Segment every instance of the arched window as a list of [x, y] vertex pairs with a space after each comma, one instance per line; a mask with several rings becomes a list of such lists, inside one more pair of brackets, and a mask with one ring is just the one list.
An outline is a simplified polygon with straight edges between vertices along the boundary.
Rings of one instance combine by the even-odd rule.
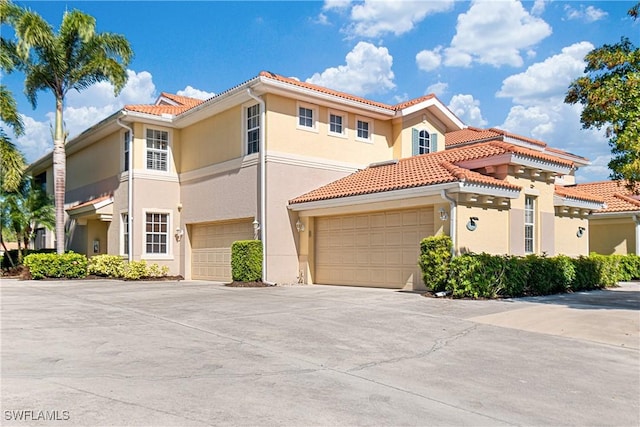
[[421, 130], [413, 128], [412, 133], [412, 155], [418, 155], [432, 153], [437, 151], [437, 133], [429, 133], [429, 131], [423, 129]]
[[419, 133], [418, 138], [418, 154], [426, 154], [431, 152], [430, 137], [429, 133], [425, 130], [421, 130]]

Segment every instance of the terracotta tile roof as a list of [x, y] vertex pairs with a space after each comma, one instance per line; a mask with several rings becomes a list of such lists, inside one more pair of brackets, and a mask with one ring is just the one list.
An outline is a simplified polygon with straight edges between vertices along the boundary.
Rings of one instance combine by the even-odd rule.
[[639, 196], [633, 194], [630, 190], [626, 188], [624, 182], [620, 181], [603, 181], [591, 183], [578, 184], [572, 187], [576, 190], [603, 198], [607, 207], [603, 209], [596, 211], [596, 213], [604, 213], [623, 212], [640, 211], [640, 203]]
[[[179, 115], [194, 107], [203, 103], [204, 101], [198, 99], [162, 92], [156, 104], [125, 105], [124, 110], [131, 111], [160, 116], [164, 114]], [[164, 97], [167, 98], [181, 105], [170, 105], [160, 102], [160, 98]]]
[[259, 76], [294, 85], [300, 87], [335, 96], [349, 100], [363, 103], [392, 111], [395, 111], [394, 106], [374, 101], [342, 92], [333, 90], [325, 87], [305, 82], [292, 78], [286, 77], [267, 71], [261, 71]]
[[570, 165], [571, 163], [551, 157], [535, 151], [497, 141], [490, 141], [469, 146], [401, 159], [395, 163], [378, 166], [372, 166], [293, 199], [288, 203], [293, 204], [331, 199], [417, 187], [453, 182], [463, 182], [482, 184], [504, 189], [521, 190], [519, 186], [456, 165], [456, 163], [510, 153], [519, 154]]
[[447, 133], [445, 136], [445, 146], [451, 147], [462, 144], [493, 139], [498, 139], [502, 140], [505, 137], [516, 139], [535, 145], [542, 147], [546, 147], [548, 145], [542, 141], [507, 132], [497, 128], [484, 129], [473, 127], [467, 127], [467, 128]]
[[102, 196], [80, 203], [81, 204], [79, 204], [66, 209], [67, 211], [71, 211], [82, 208], [88, 206], [97, 204], [103, 201], [104, 201], [108, 200], [114, 196], [110, 194]]
[[394, 105], [393, 108], [395, 111], [401, 110], [420, 103], [431, 99], [436, 98], [434, 94], [429, 94], [421, 97], [410, 100]]
[[555, 185], [555, 193], [560, 196], [584, 201], [600, 203], [604, 203], [604, 197], [598, 195], [587, 193], [583, 191], [578, 190], [574, 187], [568, 187], [559, 185]]

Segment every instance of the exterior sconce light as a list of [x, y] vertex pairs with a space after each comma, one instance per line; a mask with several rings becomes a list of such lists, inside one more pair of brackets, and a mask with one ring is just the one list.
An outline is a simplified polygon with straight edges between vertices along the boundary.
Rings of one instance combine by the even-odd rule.
[[439, 217], [441, 221], [446, 221], [448, 218], [448, 213], [444, 208], [440, 208], [439, 211]]
[[254, 240], [258, 240], [260, 227], [260, 224], [256, 218], [253, 222], [254, 236]]
[[175, 235], [174, 235], [177, 242], [180, 242], [184, 234], [184, 230], [179, 227], [175, 229]]
[[582, 226], [578, 227], [578, 230], [576, 234], [577, 237], [580, 238], [583, 236], [585, 229], [585, 227], [580, 227]]
[[295, 225], [296, 225], [296, 228], [299, 233], [304, 231], [305, 229], [304, 223], [299, 219], [298, 219]]
[[470, 218], [467, 224], [466, 223], [466, 227], [469, 231], [473, 231], [476, 230], [477, 226], [477, 221], [479, 221], [478, 217], [470, 217]]

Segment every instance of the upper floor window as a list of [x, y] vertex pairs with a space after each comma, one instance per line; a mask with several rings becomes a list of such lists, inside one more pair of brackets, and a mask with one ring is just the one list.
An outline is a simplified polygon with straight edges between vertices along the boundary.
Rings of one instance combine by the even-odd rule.
[[370, 142], [372, 141], [372, 125], [370, 121], [365, 120], [361, 119], [356, 119], [356, 139], [363, 141]]
[[437, 151], [437, 133], [430, 133], [426, 130], [412, 129], [412, 155], [417, 155], [431, 153]]
[[124, 135], [123, 148], [123, 171], [128, 171], [129, 169], [129, 161], [130, 139], [130, 133], [129, 131], [125, 131]]
[[146, 134], [146, 168], [148, 169], [162, 171], [168, 171], [168, 152], [169, 148], [168, 137], [168, 132], [154, 129], [147, 129]]
[[535, 252], [535, 198], [531, 196], [525, 196], [524, 223], [524, 235], [525, 253], [529, 254]]
[[146, 213], [145, 220], [145, 243], [146, 247], [145, 252], [148, 254], [168, 254], [169, 230], [169, 215], [164, 213]]
[[336, 136], [345, 136], [346, 132], [346, 116], [341, 114], [330, 112], [329, 115], [329, 134]]
[[298, 116], [297, 127], [300, 129], [312, 131], [317, 131], [317, 127], [316, 123], [318, 118], [318, 114], [317, 107], [310, 104], [298, 103]]
[[247, 135], [246, 133], [247, 145], [247, 154], [250, 154], [259, 152], [260, 146], [260, 108], [259, 104], [254, 104], [256, 105], [251, 106], [246, 109], [246, 116], [247, 120], [246, 127]]

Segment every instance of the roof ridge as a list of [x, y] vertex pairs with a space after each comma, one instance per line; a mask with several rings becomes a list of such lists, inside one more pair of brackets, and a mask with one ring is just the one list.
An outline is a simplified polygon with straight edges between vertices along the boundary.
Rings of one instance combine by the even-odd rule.
[[640, 206], [640, 201], [631, 197], [619, 193], [615, 193], [613, 196], [622, 200], [628, 203], [630, 203], [637, 206]]

